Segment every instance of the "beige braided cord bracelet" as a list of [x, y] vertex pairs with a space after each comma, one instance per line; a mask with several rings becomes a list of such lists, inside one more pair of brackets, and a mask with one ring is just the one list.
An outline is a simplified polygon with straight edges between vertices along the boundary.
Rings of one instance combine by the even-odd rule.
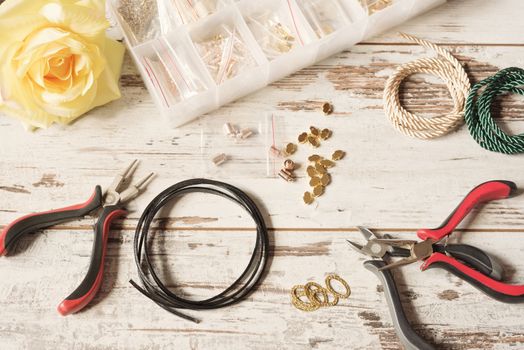
[[[439, 57], [429, 58], [422, 58], [399, 66], [394, 74], [387, 80], [384, 92], [384, 111], [395, 128], [406, 135], [422, 139], [431, 139], [445, 135], [452, 131], [463, 123], [465, 102], [471, 87], [468, 76], [460, 62], [448, 51], [432, 43], [401, 32], [401, 36], [437, 53]], [[454, 108], [450, 113], [432, 118], [421, 117], [406, 110], [400, 103], [399, 92], [402, 81], [409, 76], [418, 73], [422, 73], [437, 76], [445, 82], [452, 97]]]

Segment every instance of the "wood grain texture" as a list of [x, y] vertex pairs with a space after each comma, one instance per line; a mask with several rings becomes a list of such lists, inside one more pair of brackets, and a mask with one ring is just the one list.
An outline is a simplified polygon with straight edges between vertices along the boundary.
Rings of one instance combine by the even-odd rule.
[[[227, 309], [188, 313], [202, 319], [202, 324], [195, 325], [167, 313], [138, 293], [127, 281], [137, 276], [132, 253], [132, 231], [113, 231], [108, 247], [105, 280], [93, 306], [73, 317], [62, 318], [56, 313], [55, 306], [81, 279], [88, 264], [92, 232], [79, 230], [74, 232], [50, 231], [23, 239], [14, 255], [2, 261], [3, 280], [12, 281], [0, 285], [2, 316], [0, 323], [4, 348], [71, 348], [94, 349], [135, 348], [169, 348], [173, 346], [201, 349], [217, 348], [286, 349], [332, 349], [336, 348], [395, 349], [399, 347], [378, 280], [361, 265], [365, 258], [350, 249], [345, 239], [360, 239], [355, 233], [333, 232], [300, 232], [274, 233], [271, 239], [274, 255], [268, 275], [258, 290], [241, 303]], [[441, 270], [419, 271], [417, 264], [394, 271], [405, 308], [414, 327], [424, 336], [445, 348], [462, 349], [493, 349], [505, 345], [524, 346], [524, 333], [521, 327], [522, 307], [495, 302], [461, 280]], [[171, 231], [156, 232], [151, 251], [157, 270], [175, 292], [198, 298], [210, 296], [231, 283], [248, 261], [254, 242], [254, 232], [217, 232]], [[337, 272], [351, 284], [351, 297], [332, 308], [306, 313], [293, 309], [288, 299], [291, 286], [311, 280], [320, 281], [330, 272]], [[474, 244], [501, 259], [511, 281], [523, 281], [524, 265], [521, 260], [510, 258], [523, 255], [524, 237], [506, 232], [486, 233], [473, 232], [455, 236], [462, 243]], [[409, 238], [411, 234], [386, 231], [400, 238]], [[514, 244], [507, 245], [509, 234]]]
[[[413, 229], [437, 226], [473, 186], [490, 179], [511, 179], [524, 189], [523, 156], [505, 156], [484, 151], [471, 138], [464, 127], [444, 138], [427, 142], [407, 138], [392, 129], [382, 111], [382, 89], [387, 78], [397, 65], [432, 53], [399, 39], [394, 30], [292, 75], [179, 129], [170, 129], [159, 116], [132, 61], [127, 56], [121, 80], [123, 99], [89, 113], [71, 126], [56, 126], [28, 134], [16, 121], [0, 115], [0, 223], [5, 224], [22, 215], [85, 201], [96, 184], [107, 185], [118, 170], [136, 157], [142, 160], [137, 177], [151, 170], [159, 174], [146, 193], [133, 202], [129, 218], [117, 222], [110, 240], [105, 282], [92, 307], [73, 317], [60, 318], [54, 308], [79, 283], [87, 268], [92, 239], [92, 217], [60, 225], [49, 231], [22, 239], [15, 255], [0, 259], [0, 336], [2, 349], [347, 349], [399, 349], [380, 285], [374, 276], [362, 267], [363, 257], [349, 250], [345, 238], [359, 239], [354, 226], [367, 225], [402, 238], [413, 238]], [[271, 229], [274, 256], [267, 279], [246, 301], [228, 309], [196, 313], [204, 322], [192, 325], [163, 311], [136, 292], [127, 280], [137, 276], [132, 254], [133, 230], [142, 209], [157, 193], [177, 181], [202, 176], [227, 181], [247, 191], [259, 203]], [[213, 294], [230, 283], [247, 261], [254, 240], [251, 220], [238, 208], [224, 200], [190, 195], [163, 211], [155, 227], [163, 227], [154, 248], [159, 268], [176, 291], [199, 297]], [[395, 272], [404, 302], [416, 330], [445, 349], [524, 349], [523, 306], [496, 303], [464, 282], [441, 270], [419, 271], [416, 263]], [[397, 29], [445, 44], [464, 64], [474, 83], [508, 65], [524, 67], [524, 42], [523, 1], [451, 0], [445, 5]], [[476, 245], [501, 258], [512, 282], [524, 282], [524, 196], [489, 203], [463, 225], [456, 238]], [[308, 314], [293, 309], [289, 302], [288, 290], [295, 284], [321, 279], [332, 271], [349, 280], [353, 295], [337, 307]], [[333, 129], [333, 137], [315, 151], [301, 145], [293, 159], [302, 165], [297, 183], [288, 184], [275, 177], [281, 161], [267, 160], [267, 149], [273, 138], [268, 131], [268, 115], [276, 118], [275, 142], [281, 146], [312, 125]], [[404, 86], [401, 99], [410, 110], [432, 116], [452, 108], [443, 82], [421, 75], [412, 77]], [[315, 205], [306, 208], [300, 199], [307, 186], [304, 161], [313, 152], [328, 156], [335, 149], [343, 149], [349, 154], [332, 169], [333, 183]], [[501, 125], [512, 132], [524, 132], [524, 100], [513, 95], [500, 98], [496, 107]], [[227, 121], [257, 130], [257, 135], [240, 146], [230, 142], [222, 135], [222, 124]], [[210, 156], [222, 151], [234, 159], [218, 169], [210, 164]], [[325, 100], [335, 105], [335, 113], [326, 119], [318, 109]]]

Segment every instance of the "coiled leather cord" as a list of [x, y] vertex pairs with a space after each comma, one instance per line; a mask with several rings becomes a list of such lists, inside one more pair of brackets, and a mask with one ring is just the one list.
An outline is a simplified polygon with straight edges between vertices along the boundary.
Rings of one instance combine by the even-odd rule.
[[[480, 146], [490, 151], [508, 154], [513, 154], [524, 153], [524, 133], [517, 135], [508, 135], [497, 125], [492, 116], [491, 109], [494, 98], [499, 95], [509, 92], [524, 95], [524, 70], [520, 68], [512, 67], [502, 70], [490, 77], [485, 79], [474, 86], [469, 94], [466, 105], [465, 120], [470, 133]], [[484, 87], [486, 88], [479, 94], [479, 90]]]
[[[263, 217], [258, 208], [249, 196], [239, 189], [226, 183], [205, 179], [191, 179], [176, 184], [168, 188], [161, 193], [148, 205], [140, 219], [137, 226], [134, 239], [134, 254], [139, 276], [142, 283], [142, 287], [132, 280], [129, 282], [144, 295], [166, 310], [182, 318], [198, 323], [200, 321], [177, 310], [184, 309], [197, 310], [222, 308], [238, 302], [248, 295], [254, 288], [262, 276], [267, 264], [269, 252], [269, 243], [268, 232]], [[157, 213], [169, 202], [186, 194], [195, 192], [211, 194], [226, 198], [238, 204], [248, 212], [255, 222], [257, 231], [256, 242], [250, 261], [243, 272], [230, 286], [220, 293], [208, 299], [195, 301], [183, 298], [170, 291], [162, 282], [156, 273], [151, 261], [151, 257], [148, 248], [148, 238], [150, 227]]]

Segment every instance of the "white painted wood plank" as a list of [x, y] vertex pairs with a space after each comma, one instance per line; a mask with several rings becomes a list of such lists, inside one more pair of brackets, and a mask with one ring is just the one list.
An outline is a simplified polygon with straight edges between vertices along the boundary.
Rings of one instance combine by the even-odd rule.
[[[343, 231], [358, 224], [394, 228], [399, 237], [414, 238], [397, 232], [438, 224], [472, 186], [491, 178], [511, 178], [523, 188], [522, 157], [507, 157], [482, 151], [469, 137], [465, 128], [439, 141], [425, 142], [408, 139], [392, 131], [380, 109], [383, 83], [395, 65], [426, 54], [414, 45], [397, 45], [401, 42], [393, 31], [285, 79], [180, 130], [169, 130], [160, 119], [131, 62], [126, 60], [122, 82], [124, 99], [94, 111], [71, 127], [58, 126], [29, 135], [16, 122], [0, 115], [0, 225], [26, 213], [58, 207], [85, 200], [96, 183], [107, 185], [116, 171], [135, 156], [144, 159], [140, 171], [153, 170], [160, 174], [151, 187], [133, 206], [137, 211], [116, 226], [126, 230], [113, 233], [109, 246], [106, 279], [93, 307], [73, 317], [60, 318], [54, 308], [80, 281], [87, 267], [92, 238], [89, 229], [92, 219], [75, 222], [23, 240], [18, 254], [0, 260], [0, 334], [2, 349], [117, 349], [225, 348], [230, 349], [332, 349], [336, 348], [395, 349], [399, 347], [377, 279], [361, 267], [362, 257], [348, 249], [345, 238], [357, 238], [355, 231]], [[137, 275], [131, 253], [132, 230], [141, 209], [156, 193], [177, 181], [203, 175], [231, 182], [253, 194], [263, 206], [270, 226], [287, 229], [275, 232], [275, 256], [268, 276], [259, 290], [243, 303], [224, 310], [195, 313], [204, 321], [198, 327], [174, 317], [144, 298], [127, 283]], [[416, 264], [395, 272], [415, 328], [447, 349], [502, 349], [523, 347], [522, 306], [497, 303], [444, 271], [419, 272]], [[224, 146], [220, 128], [226, 120], [256, 127], [267, 111], [286, 118], [286, 127], [278, 141], [296, 137], [297, 133], [312, 124], [334, 128], [334, 138], [318, 151], [329, 153], [335, 147], [348, 151], [348, 157], [333, 171], [334, 181], [317, 208], [304, 207], [299, 199], [306, 186], [304, 177], [292, 186], [267, 176], [263, 155], [257, 149], [265, 147], [264, 138], [255, 139], [249, 148], [238, 148], [236, 168], [213, 169], [199, 150], [203, 130], [205, 144], [216, 149]], [[518, 13], [522, 13], [522, 1], [452, 0], [438, 9], [404, 25], [398, 29], [443, 43], [453, 43], [452, 48], [466, 63], [476, 81], [506, 66], [524, 66], [523, 25]], [[233, 279], [247, 259], [252, 236], [242, 231], [220, 231], [209, 234], [205, 231], [183, 231], [166, 237], [164, 248], [170, 253], [166, 267], [184, 292], [204, 296]], [[523, 248], [524, 198], [515, 198], [488, 204], [469, 225], [474, 231], [462, 234], [464, 242], [471, 242], [502, 258], [515, 283], [524, 281]], [[321, 279], [327, 272], [338, 272], [350, 282], [354, 295], [338, 307], [306, 315], [291, 308], [287, 294], [292, 284]], [[251, 222], [232, 205], [192, 197], [183, 199], [170, 213], [169, 228], [250, 227]], [[411, 110], [438, 113], [449, 107], [447, 92], [432, 79], [415, 78], [409, 85], [405, 98]], [[503, 98], [504, 126], [515, 132], [524, 132], [524, 106], [517, 98]], [[337, 114], [328, 120], [317, 112], [320, 102], [333, 100]], [[310, 152], [301, 148], [296, 160], [303, 160]]]
[[[55, 307], [80, 281], [87, 267], [91, 242], [91, 233], [87, 231], [72, 232], [50, 231], [44, 234], [24, 239], [15, 255], [0, 260], [2, 275], [0, 282], [0, 332], [4, 349], [35, 348], [101, 349], [190, 348], [265, 349], [269, 348], [290, 349], [378, 348], [393, 349], [398, 347], [386, 305], [377, 279], [361, 266], [365, 258], [349, 248], [345, 239], [361, 239], [356, 233], [332, 232], [276, 232], [273, 236], [274, 256], [267, 276], [258, 290], [242, 303], [220, 310], [189, 313], [202, 319], [202, 324], [195, 325], [169, 314], [139, 294], [127, 281], [138, 277], [132, 256], [132, 232], [114, 231], [109, 244], [105, 280], [93, 307], [74, 316], [63, 318], [56, 313]], [[463, 281], [441, 270], [419, 271], [417, 263], [395, 271], [406, 310], [416, 329], [445, 348], [478, 349], [506, 349], [524, 346], [522, 328], [522, 306], [505, 304], [493, 301]], [[210, 296], [235, 278], [248, 260], [253, 241], [253, 232], [172, 232], [161, 233], [153, 245], [153, 251], [161, 254], [159, 269], [176, 286], [176, 290], [195, 297]], [[351, 284], [352, 294], [349, 300], [341, 300], [339, 306], [305, 314], [292, 308], [288, 294], [291, 286], [311, 280], [322, 281], [325, 274], [337, 272]], [[500, 258], [515, 283], [524, 281], [524, 265], [520, 257], [524, 254], [524, 235], [508, 232], [489, 233], [472, 232], [460, 235], [460, 242], [475, 245]], [[415, 238], [412, 234], [391, 233], [400, 238]]]
[[[0, 173], [0, 222], [6, 223], [23, 214], [54, 208], [86, 200], [95, 184], [107, 185], [116, 172], [135, 157], [144, 160], [137, 176], [153, 170], [159, 175], [148, 191], [135, 202], [137, 211], [129, 217], [136, 220], [140, 211], [153, 196], [168, 186], [191, 177], [210, 177], [232, 183], [254, 195], [266, 209], [270, 226], [281, 228], [346, 228], [361, 224], [384, 227], [417, 227], [437, 225], [472, 187], [484, 181], [501, 178], [515, 181], [520, 187], [524, 187], [523, 156], [506, 156], [485, 151], [474, 142], [465, 127], [446, 137], [431, 141], [415, 140], [399, 134], [390, 126], [381, 109], [382, 85], [396, 65], [427, 54], [421, 48], [379, 45], [357, 47], [273, 85], [178, 130], [169, 129], [159, 117], [136, 72], [128, 61], [123, 78], [123, 99], [93, 112], [69, 127], [57, 126], [31, 134], [24, 131], [16, 121], [2, 117], [0, 127], [2, 138]], [[312, 125], [331, 128], [334, 136], [316, 151], [301, 145], [293, 158], [304, 166], [298, 171], [299, 181], [289, 184], [267, 175], [266, 162], [268, 146], [264, 132], [242, 145], [235, 145], [222, 135], [222, 124], [227, 121], [264, 130], [266, 113], [273, 113], [278, 118], [276, 142], [282, 146]], [[501, 68], [523, 61], [524, 47], [492, 47], [469, 46], [453, 50], [466, 62], [475, 81]], [[302, 193], [308, 189], [304, 163], [308, 155], [316, 153], [329, 156], [336, 148], [347, 151], [349, 155], [332, 170], [333, 182], [316, 206], [305, 207], [301, 199]], [[444, 113], [449, 107], [449, 98], [443, 86], [431, 78], [417, 77], [409, 85], [405, 97], [409, 108], [418, 112], [429, 110], [433, 113]], [[479, 228], [522, 228], [524, 213], [524, 197], [490, 203], [472, 225]], [[238, 210], [226, 215], [207, 201], [197, 212], [190, 201], [176, 208], [175, 216], [211, 218], [196, 223], [214, 226], [245, 226], [246, 222], [236, 220]], [[501, 122], [513, 132], [524, 132], [524, 104], [516, 97], [505, 97]], [[223, 168], [216, 168], [209, 162], [212, 155], [223, 151], [236, 158]], [[325, 100], [333, 101], [336, 114], [326, 119], [317, 108]]]
[[442, 43], [465, 43], [501, 45], [520, 45], [524, 44], [522, 33], [524, 33], [524, 24], [516, 14], [524, 14], [524, 2], [517, 0], [501, 0], [497, 1], [485, 0], [448, 0], [447, 3], [396, 28], [368, 42], [399, 42], [396, 31], [403, 31]]

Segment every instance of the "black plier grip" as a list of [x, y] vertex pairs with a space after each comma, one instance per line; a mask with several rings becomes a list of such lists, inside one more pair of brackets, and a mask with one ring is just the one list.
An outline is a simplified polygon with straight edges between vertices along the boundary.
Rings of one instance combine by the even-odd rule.
[[90, 214], [96, 210], [101, 208], [103, 203], [103, 196], [101, 186], [96, 186], [92, 196], [86, 202], [79, 204], [62, 208], [39, 213], [33, 213], [22, 217], [14, 221], [3, 229], [0, 235], [0, 256], [7, 254], [8, 252], [23, 235], [30, 233], [34, 233], [40, 230], [45, 229], [60, 223], [75, 219], [78, 219]]

